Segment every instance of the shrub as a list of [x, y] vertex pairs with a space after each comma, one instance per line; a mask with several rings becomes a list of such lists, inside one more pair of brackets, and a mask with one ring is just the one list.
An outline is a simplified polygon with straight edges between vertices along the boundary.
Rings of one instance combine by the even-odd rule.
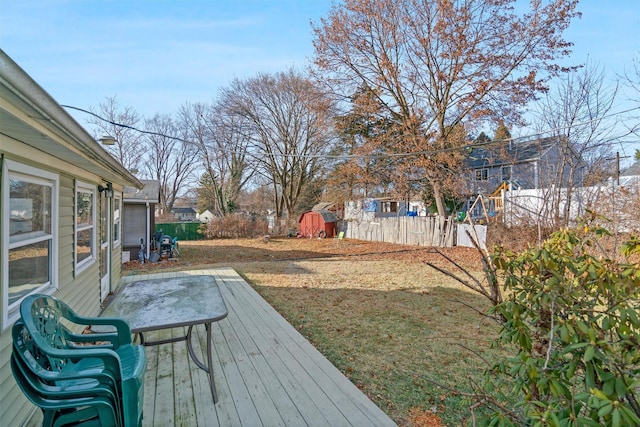
[[208, 238], [237, 238], [261, 236], [268, 233], [268, 224], [264, 219], [253, 217], [249, 215], [237, 213], [213, 219], [208, 223], [202, 233]]
[[607, 233], [602, 229], [591, 231], [586, 227], [580, 231], [564, 230], [553, 233], [539, 248], [528, 249], [518, 254], [499, 248], [493, 257], [494, 265], [504, 281], [504, 301], [493, 308], [495, 313], [504, 319], [498, 344], [505, 346], [513, 354], [486, 371], [486, 382], [477, 395], [483, 408], [488, 410], [479, 421], [490, 425], [571, 426], [640, 426], [640, 317], [638, 310], [640, 299], [640, 239], [631, 236], [621, 247], [622, 258], [608, 256], [597, 251], [599, 237]]

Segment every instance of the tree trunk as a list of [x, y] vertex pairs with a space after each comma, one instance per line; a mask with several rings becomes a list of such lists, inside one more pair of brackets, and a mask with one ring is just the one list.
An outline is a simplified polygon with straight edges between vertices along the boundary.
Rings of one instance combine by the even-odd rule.
[[446, 206], [445, 204], [444, 197], [438, 185], [433, 185], [433, 194], [436, 204], [438, 215], [446, 217], [448, 217], [448, 214], [446, 210]]

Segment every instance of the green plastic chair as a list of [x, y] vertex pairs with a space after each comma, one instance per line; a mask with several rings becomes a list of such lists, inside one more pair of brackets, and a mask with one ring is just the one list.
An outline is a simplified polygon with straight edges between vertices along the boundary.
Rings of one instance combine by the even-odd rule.
[[[104, 375], [97, 370], [75, 372], [69, 371], [53, 371], [45, 369], [46, 359], [33, 344], [32, 339], [21, 320], [17, 320], [12, 329], [13, 345], [12, 357], [14, 361], [13, 368], [19, 370], [14, 372], [14, 377], [20, 376], [21, 381], [29, 383], [30, 388], [43, 397], [51, 399], [64, 399], [86, 397], [100, 397], [108, 400], [112, 405], [116, 415], [117, 425], [122, 425], [123, 415], [119, 397], [116, 391], [116, 386], [110, 375]], [[43, 367], [40, 363], [44, 363]]]
[[120, 425], [113, 402], [109, 398], [92, 396], [60, 399], [51, 398], [39, 391], [28, 378], [23, 375], [24, 371], [20, 368], [18, 359], [14, 354], [11, 358], [11, 366], [14, 377], [18, 385], [27, 398], [43, 411], [43, 427], [54, 427], [70, 425], [87, 427], [92, 425], [111, 426], [116, 426]]
[[58, 393], [49, 394], [55, 388], [44, 384], [21, 363], [19, 357], [14, 353], [11, 358], [11, 366], [14, 377], [20, 388], [28, 399], [43, 411], [43, 426], [71, 425], [90, 425], [96, 422], [100, 425], [109, 426], [121, 426], [121, 417], [116, 408], [115, 394], [110, 395], [92, 395], [88, 392], [85, 396], [78, 388], [73, 394], [60, 397], [54, 397]]
[[[36, 294], [26, 297], [21, 304], [20, 311], [23, 323], [33, 340], [34, 344], [43, 355], [48, 365], [48, 370], [77, 374], [78, 372], [99, 371], [103, 377], [108, 378], [116, 385], [115, 391], [121, 403], [124, 426], [140, 426], [142, 421], [142, 408], [144, 397], [144, 374], [146, 367], [146, 358], [142, 345], [133, 345], [129, 326], [124, 320], [113, 318], [96, 318], [79, 316], [60, 300], [47, 295]], [[91, 334], [75, 334], [63, 323], [63, 319], [81, 327], [100, 325], [106, 325], [114, 328], [114, 332]]]

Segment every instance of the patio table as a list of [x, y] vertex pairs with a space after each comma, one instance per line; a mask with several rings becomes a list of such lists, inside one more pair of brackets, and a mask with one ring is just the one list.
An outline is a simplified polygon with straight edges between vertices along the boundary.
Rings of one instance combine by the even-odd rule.
[[[179, 277], [139, 280], [125, 285], [121, 291], [117, 293], [102, 313], [100, 317], [116, 317], [124, 319], [130, 324], [131, 332], [139, 335], [142, 346], [150, 346], [186, 340], [188, 352], [194, 363], [208, 374], [214, 404], [218, 401], [212, 366], [212, 354], [211, 323], [225, 318], [228, 312], [214, 277], [205, 275], [192, 275]], [[193, 349], [192, 338], [193, 326], [204, 324], [207, 337], [207, 359], [206, 364], [198, 358]], [[187, 327], [187, 332], [184, 336], [152, 341], [145, 340], [143, 333], [178, 327]]]

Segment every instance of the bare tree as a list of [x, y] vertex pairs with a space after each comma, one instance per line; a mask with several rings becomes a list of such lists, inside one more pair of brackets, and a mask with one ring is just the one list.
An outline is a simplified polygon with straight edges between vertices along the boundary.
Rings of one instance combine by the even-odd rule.
[[266, 214], [272, 211], [273, 204], [272, 195], [268, 185], [259, 185], [251, 190], [242, 190], [238, 198], [239, 207], [243, 210], [255, 214]]
[[614, 126], [606, 120], [614, 104], [618, 89], [617, 84], [612, 87], [606, 85], [603, 68], [588, 62], [583, 68], [568, 73], [559, 83], [539, 104], [537, 114], [536, 125], [540, 131], [551, 131], [551, 136], [556, 139], [558, 146], [558, 154], [553, 174], [548, 177], [545, 187], [552, 188], [555, 194], [551, 194], [546, 206], [557, 222], [556, 226], [567, 224], [570, 218], [570, 209], [575, 186], [584, 186], [585, 181], [596, 184], [603, 181], [603, 165], [610, 164], [614, 154], [612, 148], [617, 138], [613, 133]]
[[190, 131], [190, 137], [199, 147], [200, 163], [204, 170], [199, 181], [199, 203], [201, 208], [210, 210], [217, 215], [222, 216], [232, 213], [238, 209], [238, 198], [241, 191], [253, 175], [254, 171], [248, 154], [249, 138], [245, 129], [244, 119], [225, 110], [223, 106], [218, 104], [210, 106], [200, 103], [183, 105], [179, 113], [182, 120]]
[[[631, 68], [627, 70], [621, 78], [623, 80], [624, 84], [629, 90], [629, 101], [635, 106], [630, 113], [628, 120], [625, 121], [628, 127], [629, 133], [634, 135], [640, 137], [640, 115], [638, 112], [640, 109], [640, 51], [639, 55], [633, 59]], [[636, 158], [638, 152], [636, 150]]]
[[519, 123], [521, 108], [547, 88], [548, 79], [562, 71], [554, 62], [571, 51], [562, 34], [576, 14], [577, 0], [531, 1], [528, 8], [514, 0], [473, 0], [461, 1], [439, 0], [346, 0], [333, 6], [327, 18], [314, 28], [315, 65], [320, 69], [319, 77], [337, 93], [350, 94], [363, 85], [373, 88], [392, 119], [398, 123], [394, 143], [401, 152], [416, 153], [411, 157], [404, 157], [408, 173], [415, 174], [419, 170], [435, 200], [439, 214], [446, 215], [444, 200], [447, 179], [457, 176], [462, 157], [451, 154], [461, 141], [457, 133], [460, 124], [464, 124], [467, 131], [484, 120], [496, 120], [501, 118], [510, 123]]
[[145, 122], [148, 151], [148, 160], [145, 164], [146, 175], [159, 181], [161, 189], [161, 205], [164, 210], [164, 214], [171, 212], [177, 197], [186, 191], [197, 163], [197, 147], [188, 141], [189, 133], [187, 128], [180, 123], [176, 124], [169, 115], [157, 114]]
[[263, 173], [270, 178], [276, 213], [279, 217], [286, 211], [289, 218], [293, 218], [300, 197], [305, 187], [322, 173], [322, 155], [327, 153], [331, 137], [331, 105], [326, 96], [319, 91], [309, 79], [294, 70], [290, 70], [272, 75], [260, 74], [256, 77], [243, 80], [234, 80], [230, 86], [221, 92], [221, 104], [226, 111], [241, 118], [243, 126], [252, 142], [251, 151]]
[[90, 111], [100, 117], [94, 117], [88, 121], [102, 134], [97, 136], [107, 135], [112, 136], [117, 140], [115, 145], [106, 147], [110, 154], [115, 158], [126, 168], [131, 171], [140, 170], [141, 164], [147, 151], [146, 141], [143, 135], [138, 131], [131, 129], [137, 126], [142, 120], [141, 116], [130, 106], [121, 106], [116, 96], [106, 98], [105, 102], [99, 104], [97, 111]]

